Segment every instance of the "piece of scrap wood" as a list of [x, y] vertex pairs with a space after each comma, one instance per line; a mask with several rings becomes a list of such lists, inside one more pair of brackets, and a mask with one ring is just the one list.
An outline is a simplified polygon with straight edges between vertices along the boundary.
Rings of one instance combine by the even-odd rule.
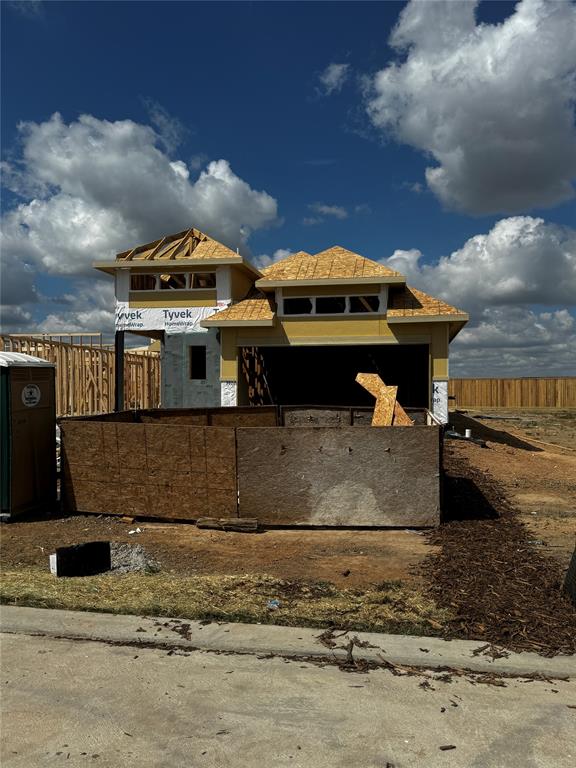
[[376, 401], [371, 426], [391, 426], [393, 421], [398, 386], [392, 386], [390, 387], [385, 387], [380, 393]]
[[393, 421], [398, 386], [386, 386], [378, 374], [359, 373], [356, 378], [356, 382], [362, 386], [376, 398], [376, 402], [373, 414], [372, 422], [372, 426], [391, 426]]
[[382, 387], [386, 386], [378, 374], [358, 373], [355, 380], [377, 399]]
[[394, 411], [393, 426], [413, 426], [414, 424], [413, 420], [410, 418], [398, 401], [396, 401]]
[[211, 518], [206, 517], [200, 518], [196, 521], [196, 527], [202, 529], [207, 528], [227, 531], [250, 532], [255, 532], [258, 528], [258, 520], [255, 518]]
[[[382, 406], [378, 407], [378, 399], [383, 396], [387, 401], [391, 399], [393, 387], [388, 387], [378, 374], [359, 373], [355, 380], [377, 399], [374, 416], [376, 415], [376, 409], [380, 411]], [[391, 424], [401, 426], [412, 426], [415, 424], [406, 413], [397, 399], [393, 406], [393, 412]], [[373, 416], [372, 426], [378, 426], [389, 425], [388, 423], [384, 424], [376, 423], [375, 419]], [[386, 412], [383, 416], [387, 423], [388, 416]], [[378, 418], [381, 418], [379, 414]]]

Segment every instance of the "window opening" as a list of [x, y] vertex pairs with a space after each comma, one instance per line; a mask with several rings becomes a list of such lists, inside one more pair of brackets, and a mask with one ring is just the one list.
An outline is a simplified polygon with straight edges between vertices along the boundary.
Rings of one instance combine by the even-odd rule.
[[186, 289], [187, 285], [187, 273], [176, 273], [174, 274], [164, 274], [160, 275], [160, 288], [163, 290], [170, 290], [168, 289], [181, 290]]
[[287, 315], [297, 315], [312, 314], [312, 302], [310, 298], [284, 298], [283, 304], [284, 314]]
[[341, 296], [339, 297], [316, 297], [316, 314], [340, 314], [346, 312], [346, 296]]
[[190, 359], [190, 379], [195, 380], [206, 380], [206, 353], [207, 349], [206, 346], [193, 345], [189, 347], [190, 353], [189, 357]]
[[130, 289], [136, 291], [141, 291], [156, 290], [157, 279], [157, 275], [151, 274], [131, 274], [130, 279]]
[[371, 296], [350, 296], [350, 312], [353, 313], [379, 312], [380, 300], [378, 296], [373, 295]]
[[210, 289], [216, 287], [216, 273], [193, 273], [191, 276], [191, 287], [194, 289]]

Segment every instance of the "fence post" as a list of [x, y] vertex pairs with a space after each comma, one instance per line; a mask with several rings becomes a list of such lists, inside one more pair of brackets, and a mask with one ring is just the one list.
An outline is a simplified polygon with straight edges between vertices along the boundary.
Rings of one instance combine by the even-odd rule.
[[124, 410], [124, 339], [125, 331], [115, 331], [115, 411], [120, 411]]

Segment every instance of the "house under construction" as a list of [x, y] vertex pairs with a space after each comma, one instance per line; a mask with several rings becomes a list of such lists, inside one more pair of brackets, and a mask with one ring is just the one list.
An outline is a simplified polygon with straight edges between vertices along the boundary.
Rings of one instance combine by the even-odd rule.
[[404, 275], [337, 245], [315, 254], [299, 252], [260, 270], [236, 252], [193, 228], [120, 253], [114, 261], [96, 262], [95, 267], [116, 277], [116, 349], [122, 355], [126, 331], [161, 340], [162, 406], [166, 408], [259, 405], [369, 406], [375, 401], [354, 379], [359, 371], [376, 373], [389, 385], [398, 385], [398, 400], [406, 407], [429, 408], [440, 421], [447, 422], [449, 344], [469, 319], [467, 313], [407, 285]]

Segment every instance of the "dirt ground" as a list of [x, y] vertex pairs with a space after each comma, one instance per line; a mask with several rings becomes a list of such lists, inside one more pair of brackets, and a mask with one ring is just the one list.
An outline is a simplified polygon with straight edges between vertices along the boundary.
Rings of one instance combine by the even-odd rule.
[[[185, 575], [202, 574], [225, 575], [266, 574], [288, 580], [328, 581], [343, 587], [359, 587], [384, 581], [416, 579], [415, 567], [431, 550], [424, 534], [404, 531], [286, 530], [270, 530], [254, 534], [200, 530], [193, 525], [184, 523], [175, 524], [140, 522], [128, 524], [111, 517], [77, 516], [46, 521], [16, 522], [3, 526], [1, 532], [3, 569], [39, 565], [48, 567], [48, 555], [58, 546], [66, 546], [86, 541], [105, 540], [141, 544], [160, 565], [163, 571]], [[128, 534], [139, 526], [141, 533]]]
[[519, 518], [534, 535], [534, 541], [566, 568], [576, 545], [576, 410], [555, 412], [543, 411], [489, 412], [496, 417], [489, 419], [470, 418], [475, 412], [451, 414], [451, 422], [460, 433], [470, 427], [474, 436], [487, 441], [488, 449], [463, 441], [450, 441], [456, 456], [466, 457], [471, 466], [487, 475], [496, 482], [509, 502], [517, 509]]
[[488, 427], [509, 432], [543, 447], [556, 445], [576, 449], [576, 409], [549, 409], [527, 410], [491, 409], [471, 410], [466, 411], [466, 415], [473, 417]]
[[[165, 572], [184, 575], [203, 574], [266, 574], [288, 580], [329, 581], [341, 587], [361, 587], [388, 580], [418, 581], [418, 567], [426, 556], [438, 552], [422, 532], [395, 530], [270, 530], [254, 534], [199, 530], [190, 524], [140, 522], [128, 523], [112, 517], [75, 516], [68, 518], [15, 522], [1, 526], [0, 533], [2, 568], [48, 566], [48, 556], [56, 548], [86, 541], [103, 540], [142, 544]], [[576, 412], [492, 412], [482, 411], [482, 415], [497, 415], [497, 419], [471, 419], [472, 412], [451, 414], [451, 422], [461, 433], [469, 426], [474, 435], [487, 441], [488, 449], [465, 441], [449, 441], [454, 457], [465, 457], [472, 467], [495, 481], [529, 527], [539, 545], [566, 567], [575, 545], [576, 529]], [[535, 435], [545, 442], [562, 441], [566, 447], [557, 447], [534, 442]], [[130, 534], [137, 527], [142, 532]]]

